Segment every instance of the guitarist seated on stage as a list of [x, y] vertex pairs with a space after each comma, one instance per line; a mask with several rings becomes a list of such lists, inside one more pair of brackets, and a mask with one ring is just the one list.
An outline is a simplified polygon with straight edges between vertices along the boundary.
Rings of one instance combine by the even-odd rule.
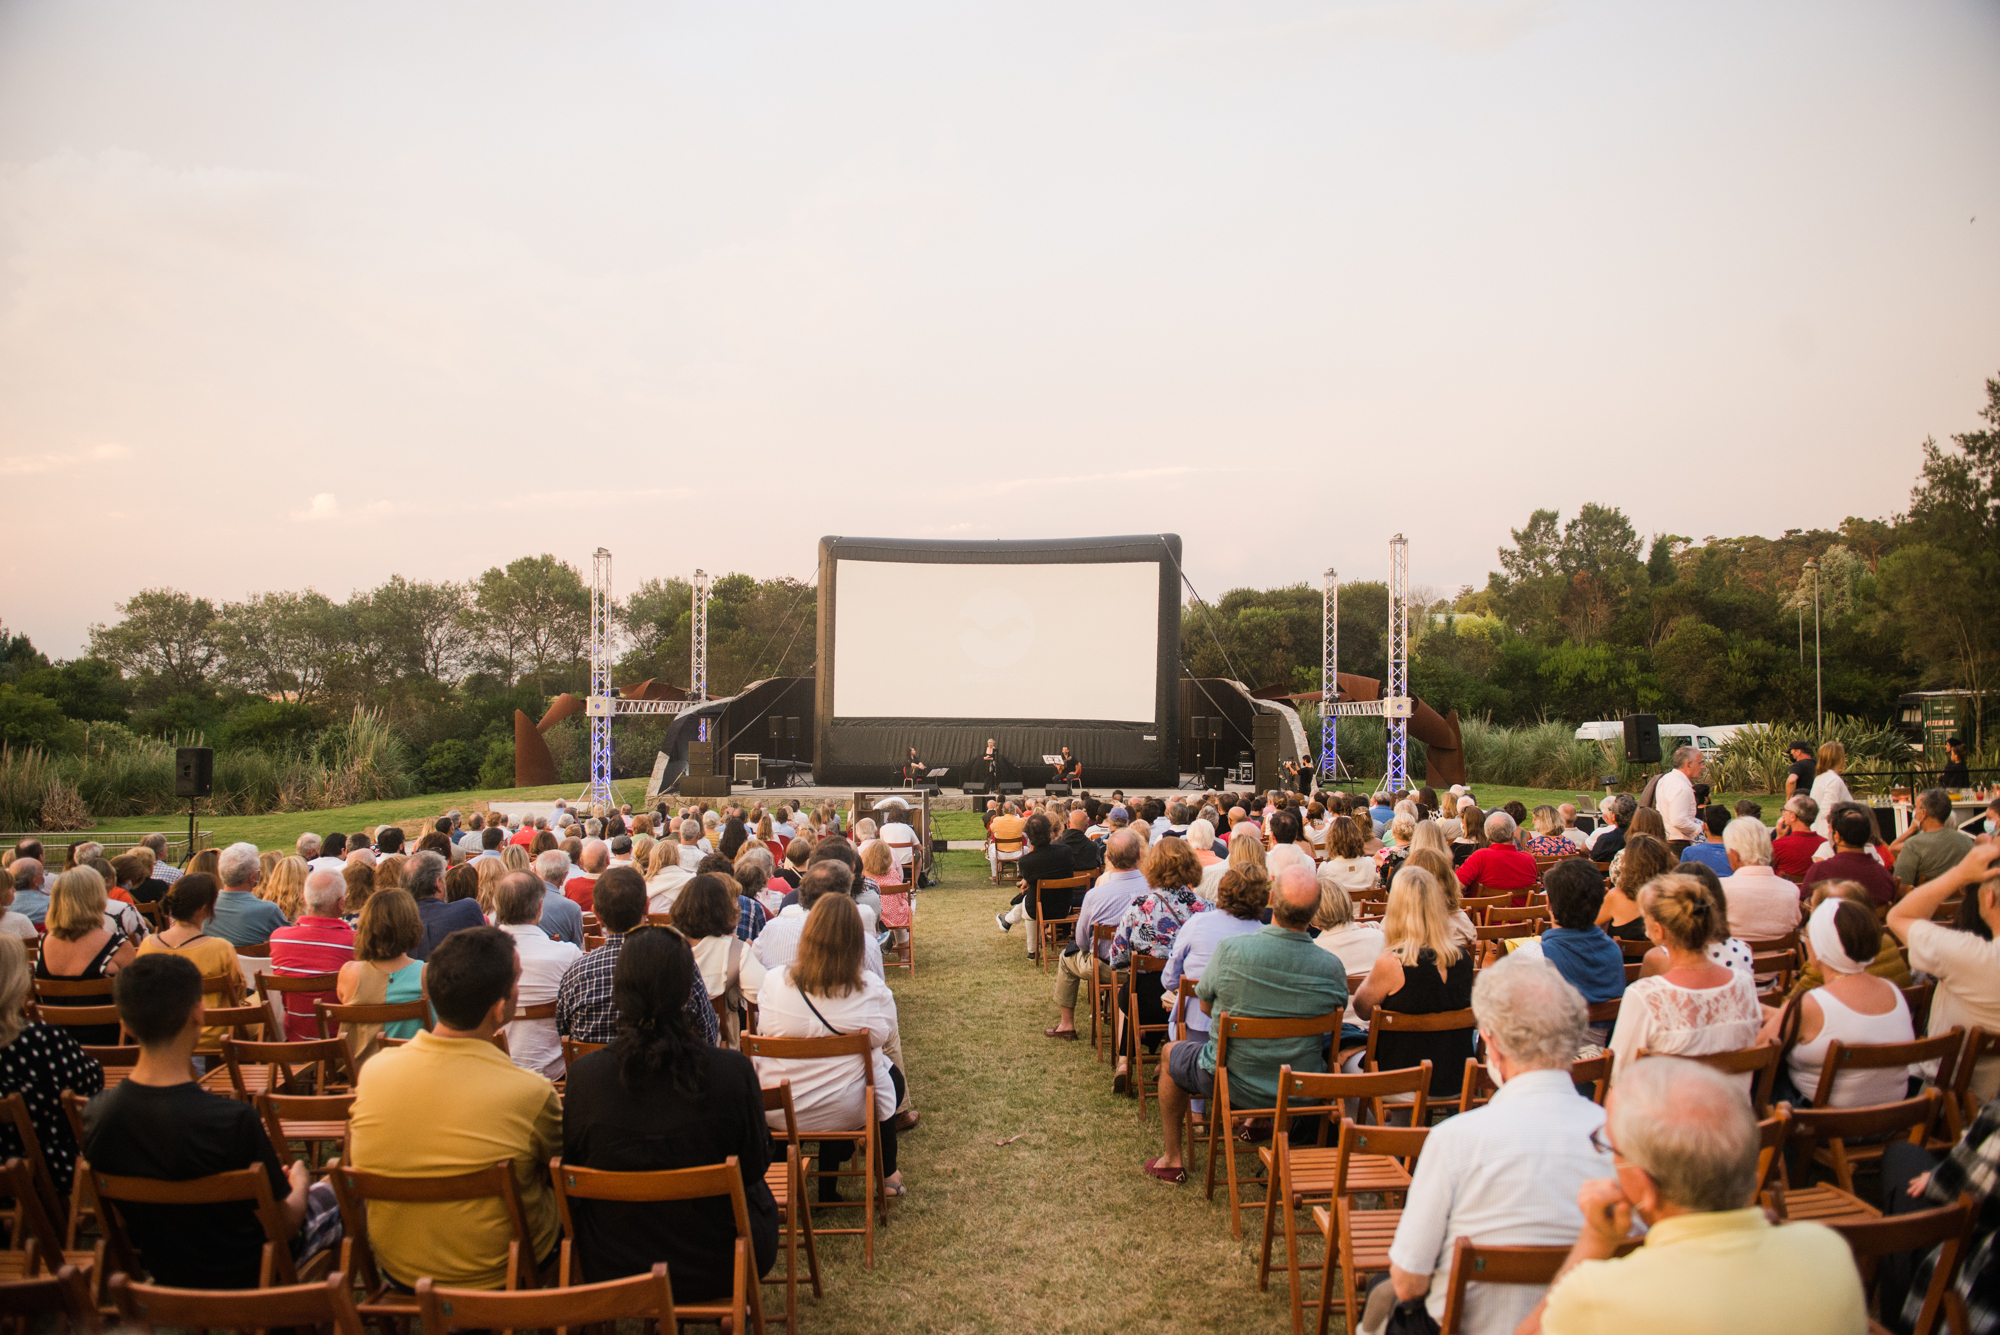
[[1060, 750], [1060, 759], [1054, 768], [1054, 782], [1081, 785], [1081, 766], [1079, 761], [1074, 758], [1069, 748], [1065, 745]]

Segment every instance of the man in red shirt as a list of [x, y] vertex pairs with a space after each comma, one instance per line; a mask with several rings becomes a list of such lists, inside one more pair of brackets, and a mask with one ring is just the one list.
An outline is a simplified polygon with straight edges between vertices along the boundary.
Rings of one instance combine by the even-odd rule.
[[526, 848], [531, 846], [536, 832], [534, 823], [531, 819], [524, 817], [520, 821], [520, 827], [511, 837], [508, 842], [513, 845], [517, 845]]
[[[339, 917], [346, 892], [343, 874], [325, 869], [309, 874], [303, 890], [304, 911], [296, 924], [273, 931], [270, 938], [271, 971], [274, 975], [297, 977], [333, 974], [354, 957], [354, 930]], [[287, 1040], [304, 1041], [320, 1038], [312, 1007], [317, 1000], [338, 1001], [334, 990], [310, 993], [282, 992]]]
[[1461, 886], [1468, 892], [1487, 895], [1514, 891], [1516, 907], [1523, 903], [1536, 884], [1538, 875], [1534, 856], [1515, 847], [1514, 841], [1517, 829], [1514, 819], [1503, 810], [1487, 816], [1483, 829], [1489, 845], [1476, 850], [1456, 870]]
[[578, 864], [581, 869], [566, 881], [563, 887], [563, 894], [586, 912], [592, 912], [595, 883], [607, 867], [609, 857], [607, 844], [600, 838], [591, 838], [584, 841], [579, 852]]
[[1778, 819], [1772, 844], [1772, 868], [1779, 875], [1796, 881], [1803, 879], [1814, 866], [1814, 856], [1825, 840], [1810, 828], [1819, 816], [1817, 803], [1810, 796], [1797, 796], [1788, 800]]

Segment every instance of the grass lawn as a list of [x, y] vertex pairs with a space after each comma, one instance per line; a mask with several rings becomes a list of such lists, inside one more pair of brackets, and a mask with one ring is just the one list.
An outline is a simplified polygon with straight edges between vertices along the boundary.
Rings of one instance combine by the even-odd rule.
[[892, 1207], [890, 1227], [878, 1235], [878, 1269], [861, 1269], [859, 1239], [832, 1239], [822, 1251], [827, 1295], [804, 1311], [804, 1329], [836, 1335], [893, 1330], [969, 1332], [1146, 1330], [1150, 1332], [1289, 1331], [1289, 1308], [1281, 1272], [1268, 1294], [1256, 1287], [1259, 1216], [1250, 1216], [1243, 1243], [1229, 1234], [1225, 1196], [1205, 1200], [1194, 1154], [1187, 1185], [1169, 1187], [1142, 1174], [1140, 1164], [1159, 1153], [1159, 1112], [1153, 1104], [1142, 1128], [1133, 1101], [1110, 1093], [1110, 1064], [1099, 1064], [1088, 1042], [1055, 1044], [1041, 1032], [1056, 1021], [1050, 977], [1025, 960], [1022, 932], [999, 933], [992, 918], [1009, 896], [991, 886], [978, 853], [951, 853], [943, 857], [944, 886], [918, 897], [918, 977], [892, 969], [912, 1092], [924, 1124], [901, 1140], [900, 1163], [911, 1193]]

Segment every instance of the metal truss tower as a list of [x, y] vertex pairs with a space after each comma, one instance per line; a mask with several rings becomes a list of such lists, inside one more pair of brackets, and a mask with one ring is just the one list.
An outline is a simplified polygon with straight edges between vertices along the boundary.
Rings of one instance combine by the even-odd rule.
[[1322, 740], [1319, 771], [1322, 784], [1331, 784], [1337, 776], [1337, 739], [1336, 716], [1333, 710], [1338, 692], [1337, 676], [1338, 652], [1338, 588], [1336, 571], [1330, 568], [1323, 575], [1323, 658], [1321, 710]]
[[611, 725], [615, 707], [611, 693], [612, 655], [612, 555], [602, 546], [595, 551], [590, 603], [589, 637], [590, 677], [586, 707], [590, 731], [590, 781], [580, 800], [586, 806], [601, 804], [616, 806], [618, 796], [612, 785], [612, 748]]
[[1387, 708], [1386, 713], [1387, 749], [1385, 787], [1392, 793], [1409, 788], [1407, 765], [1409, 703], [1408, 656], [1408, 540], [1399, 533], [1390, 540], [1391, 570], [1389, 587]]
[[[709, 599], [710, 579], [702, 569], [694, 571], [692, 590], [692, 638], [691, 691], [695, 706], [700, 707], [707, 700], [707, 604]], [[699, 721], [699, 740], [705, 742], [711, 740], [709, 719], [704, 718]]]

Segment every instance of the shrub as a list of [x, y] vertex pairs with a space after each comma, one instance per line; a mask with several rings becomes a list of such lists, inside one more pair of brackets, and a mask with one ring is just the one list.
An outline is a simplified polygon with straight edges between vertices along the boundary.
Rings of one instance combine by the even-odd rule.
[[435, 743], [425, 753], [421, 768], [423, 786], [426, 792], [451, 792], [473, 787], [479, 776], [481, 758], [462, 740], [451, 738]]

